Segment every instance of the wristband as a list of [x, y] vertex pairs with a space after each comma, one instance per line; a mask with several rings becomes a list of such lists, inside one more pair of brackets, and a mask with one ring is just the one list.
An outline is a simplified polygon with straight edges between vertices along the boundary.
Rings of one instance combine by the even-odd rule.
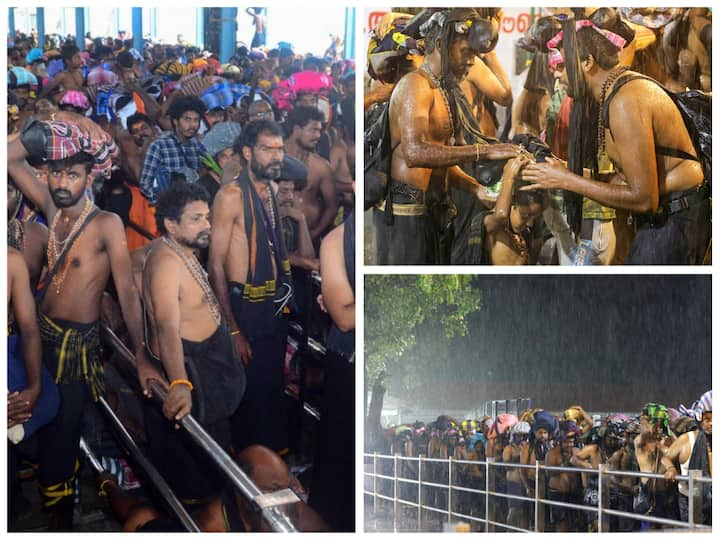
[[184, 385], [188, 387], [191, 392], [194, 388], [192, 384], [189, 380], [185, 379], [175, 379], [170, 383], [169, 388], [171, 389], [175, 386], [180, 384]]

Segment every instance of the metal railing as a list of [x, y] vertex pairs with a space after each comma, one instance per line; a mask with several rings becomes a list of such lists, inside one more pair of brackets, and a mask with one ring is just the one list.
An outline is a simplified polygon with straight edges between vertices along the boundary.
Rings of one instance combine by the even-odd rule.
[[[208, 455], [245, 498], [257, 505], [257, 497], [263, 494], [251, 480], [217, 442], [205, 431], [197, 420], [192, 415], [188, 415], [178, 422], [197, 445], [205, 451]], [[263, 517], [273, 531], [289, 533], [297, 531], [296, 527], [285, 514], [275, 507], [260, 507]], [[101, 324], [101, 329], [112, 347], [125, 362], [135, 366], [134, 355], [106, 324]], [[154, 397], [163, 402], [166, 396], [166, 390], [155, 381], [151, 381], [151, 389]]]
[[[537, 460], [534, 465], [496, 462], [491, 459], [484, 461], [459, 460], [452, 457], [445, 459], [369, 453], [364, 453], [364, 466], [372, 465], [372, 471], [364, 471], [364, 495], [373, 497], [373, 513], [378, 514], [380, 500], [393, 503], [393, 530], [397, 531], [401, 505], [417, 509], [417, 528], [421, 531], [423, 510], [445, 515], [450, 523], [454, 517], [483, 524], [485, 531], [490, 531], [490, 526], [518, 532], [545, 532], [545, 506], [554, 506], [597, 514], [597, 532], [609, 531], [609, 520], [611, 516], [697, 531], [711, 531], [711, 527], [699, 523], [695, 517], [696, 511], [702, 508], [702, 483], [712, 483], [712, 478], [704, 477], [699, 470], [691, 470], [687, 476], [677, 476], [675, 481], [686, 481], [688, 488], [688, 522], [623, 511], [610, 508], [610, 485], [608, 477], [627, 477], [663, 479], [663, 475], [658, 473], [618, 471], [607, 469], [602, 463], [597, 469], [551, 466], [547, 466]], [[597, 476], [598, 505], [594, 506], [563, 502], [546, 498], [545, 489], [547, 472], [578, 473]], [[496, 519], [505, 518], [493, 516], [492, 498], [529, 502], [532, 506], [534, 529], [519, 528]], [[502, 469], [519, 469], [532, 470], [534, 477], [534, 497], [497, 492], [489, 488], [495, 486], [496, 474]], [[453, 509], [453, 491], [484, 495], [484, 517], [468, 515]], [[470, 488], [453, 482], [457, 465], [475, 465], [484, 469], [485, 489]], [[423, 487], [430, 487], [447, 492], [447, 505], [443, 508], [434, 507], [423, 501]], [[439, 482], [425, 480], [424, 474], [428, 464], [439, 463], [447, 465], [447, 481]], [[417, 501], [410, 501], [400, 497], [401, 485], [417, 485]], [[417, 475], [415, 479], [401, 476], [399, 467], [402, 463], [417, 464]], [[392, 494], [384, 494], [379, 487], [379, 480], [392, 485]], [[384, 469], [379, 465], [384, 461], [391, 461], [390, 472], [378, 473]], [[372, 490], [368, 489], [365, 481], [372, 478]]]

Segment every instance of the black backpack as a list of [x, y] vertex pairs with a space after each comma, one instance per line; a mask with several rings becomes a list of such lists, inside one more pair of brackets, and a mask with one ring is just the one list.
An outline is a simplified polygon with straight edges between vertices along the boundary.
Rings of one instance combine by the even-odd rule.
[[691, 90], [677, 93], [671, 91], [657, 81], [650, 77], [637, 74], [633, 74], [619, 79], [604, 103], [603, 116], [604, 125], [609, 127], [609, 103], [611, 99], [622, 86], [633, 79], [645, 79], [653, 82], [662, 88], [671, 99], [680, 112], [687, 130], [697, 154], [697, 158], [683, 151], [677, 149], [658, 146], [655, 147], [661, 154], [698, 161], [702, 166], [705, 182], [711, 187], [712, 171], [712, 96], [699, 90]]

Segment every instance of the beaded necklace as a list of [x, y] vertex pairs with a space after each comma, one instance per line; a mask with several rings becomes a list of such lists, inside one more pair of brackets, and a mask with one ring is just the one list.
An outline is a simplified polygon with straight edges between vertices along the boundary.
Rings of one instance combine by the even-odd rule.
[[188, 256], [175, 240], [163, 235], [162, 241], [181, 258], [186, 267], [189, 271], [202, 290], [205, 297], [211, 314], [216, 323], [220, 325], [222, 321], [222, 315], [218, 301], [209, 283], [207, 273], [202, 267], [195, 255]]
[[608, 162], [608, 159], [605, 148], [605, 128], [603, 116], [603, 111], [607, 92], [613, 85], [621, 74], [630, 68], [626, 66], [620, 66], [609, 73], [602, 85], [598, 113], [598, 120], [597, 124], [598, 128], [598, 164]]
[[[60, 217], [61, 212], [59, 210], [55, 215], [49, 229], [49, 240], [47, 250], [48, 268], [51, 269], [55, 267], [56, 263], [66, 250], [68, 240], [73, 237], [86, 221], [94, 206], [91, 200], [87, 199], [81, 213], [75, 221], [70, 231], [63, 241], [58, 241], [56, 235], [56, 227]], [[70, 265], [67, 260], [61, 272], [55, 274], [52, 279], [52, 283], [55, 287], [55, 294], [59, 295], [63, 284], [66, 278]], [[77, 240], [70, 248], [71, 252], [77, 244]], [[77, 238], [78, 241], [85, 230]]]
[[449, 97], [446, 90], [441, 85], [439, 80], [429, 68], [426, 63], [423, 63], [420, 68], [424, 72], [425, 72], [433, 84], [440, 92], [447, 110], [451, 123], [452, 129], [452, 133], [449, 140], [450, 146], [454, 146], [455, 142], [455, 120], [452, 114], [452, 110], [450, 106]]
[[529, 255], [527, 244], [524, 238], [521, 233], [515, 233], [510, 227], [505, 227], [506, 231], [509, 235], [516, 251], [520, 256], [526, 260], [528, 259]]

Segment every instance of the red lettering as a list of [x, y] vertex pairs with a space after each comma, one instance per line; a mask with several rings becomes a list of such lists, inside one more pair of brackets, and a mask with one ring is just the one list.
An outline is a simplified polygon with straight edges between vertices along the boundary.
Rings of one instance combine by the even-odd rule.
[[514, 31], [515, 27], [515, 21], [513, 17], [503, 17], [502, 24], [502, 31], [506, 33], [511, 33]]
[[530, 25], [530, 18], [529, 13], [522, 13], [517, 16], [517, 30], [521, 33], [525, 33]]

